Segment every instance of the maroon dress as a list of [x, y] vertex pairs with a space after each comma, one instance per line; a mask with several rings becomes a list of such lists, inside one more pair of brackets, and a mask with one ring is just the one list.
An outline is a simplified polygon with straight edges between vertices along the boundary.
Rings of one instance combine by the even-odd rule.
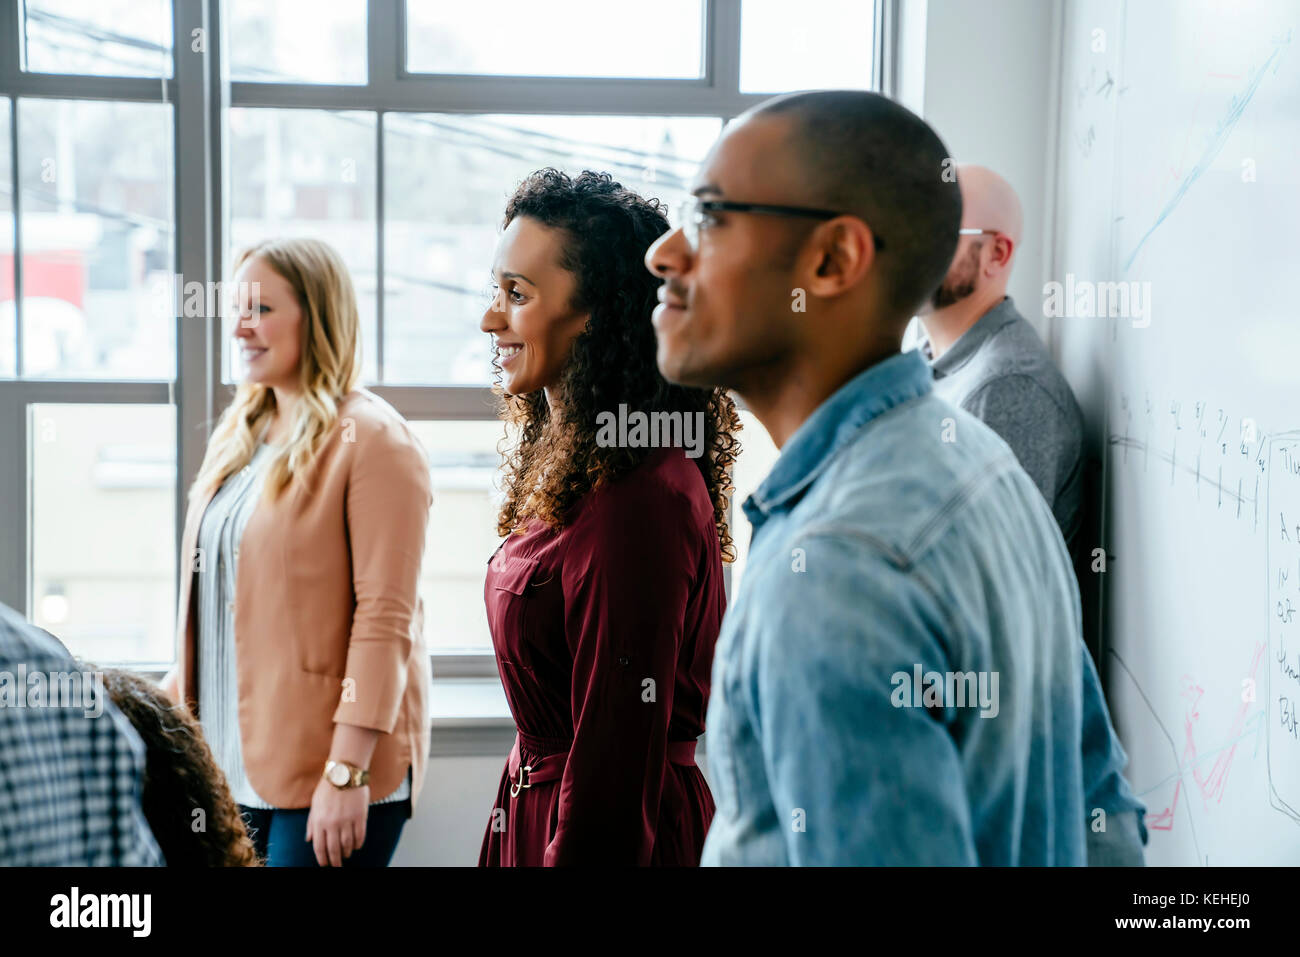
[[698, 466], [679, 448], [654, 449], [640, 467], [582, 498], [558, 533], [534, 519], [524, 534], [510, 536], [489, 562], [484, 597], [500, 674], [518, 733], [481, 846], [480, 866], [601, 864], [697, 866], [715, 803], [694, 757], [695, 740], [704, 730], [714, 649], [725, 605], [720, 549], [709, 492]]

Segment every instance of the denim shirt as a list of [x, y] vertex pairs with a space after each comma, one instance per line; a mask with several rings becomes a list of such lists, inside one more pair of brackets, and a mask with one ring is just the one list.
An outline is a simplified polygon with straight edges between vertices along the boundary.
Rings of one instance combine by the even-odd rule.
[[1079, 595], [1067, 551], [1050, 509], [1007, 445], [979, 420], [933, 395], [930, 369], [918, 353], [909, 351], [874, 365], [837, 390], [790, 438], [767, 479], [743, 505], [753, 527], [749, 566], [725, 620], [716, 650], [707, 722], [708, 760], [717, 809], [702, 853], [705, 865], [856, 864], [1083, 865], [1095, 835], [1105, 863], [1141, 863], [1145, 812], [1121, 774], [1127, 759], [1112, 727], [1094, 667], [1082, 639]]

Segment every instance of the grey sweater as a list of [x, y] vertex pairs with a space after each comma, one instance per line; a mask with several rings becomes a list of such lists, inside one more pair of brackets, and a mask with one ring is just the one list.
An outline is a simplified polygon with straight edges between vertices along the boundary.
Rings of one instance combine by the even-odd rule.
[[939, 359], [934, 359], [927, 339], [919, 345], [931, 363], [936, 394], [983, 420], [1009, 445], [1050, 506], [1072, 554], [1082, 518], [1083, 470], [1083, 417], [1071, 389], [1032, 326], [1017, 311], [1008, 296], [982, 316]]

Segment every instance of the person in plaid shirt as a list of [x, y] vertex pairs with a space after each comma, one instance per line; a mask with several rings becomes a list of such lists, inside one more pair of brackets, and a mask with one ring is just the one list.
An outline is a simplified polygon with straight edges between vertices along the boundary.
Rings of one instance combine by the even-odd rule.
[[104, 695], [92, 708], [56, 701], [51, 690], [43, 704], [28, 698], [28, 683], [20, 675], [81, 673], [82, 669], [55, 639], [23, 620], [16, 612], [0, 603], [0, 866], [159, 866], [165, 862], [144, 817], [141, 805], [141, 783], [145, 760], [144, 746], [130, 724]]

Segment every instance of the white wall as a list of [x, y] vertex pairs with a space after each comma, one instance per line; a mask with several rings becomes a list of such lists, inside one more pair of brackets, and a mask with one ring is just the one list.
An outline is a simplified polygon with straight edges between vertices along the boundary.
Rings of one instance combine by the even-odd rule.
[[497, 787], [507, 755], [489, 757], [458, 757], [432, 758], [427, 764], [425, 782], [414, 817], [406, 823], [392, 866], [476, 866], [482, 839], [494, 805]]
[[[1049, 195], [1052, 185], [1055, 97], [1054, 76], [1057, 41], [1053, 23], [1060, 0], [927, 0], [925, 7], [925, 48], [923, 116], [935, 129], [957, 161], [983, 164], [1003, 175], [1018, 192], [1024, 209], [1024, 232], [1008, 290], [1023, 315], [1046, 337], [1041, 310], [1041, 291], [1050, 261]], [[905, 9], [915, 0], [902, 0]]]

